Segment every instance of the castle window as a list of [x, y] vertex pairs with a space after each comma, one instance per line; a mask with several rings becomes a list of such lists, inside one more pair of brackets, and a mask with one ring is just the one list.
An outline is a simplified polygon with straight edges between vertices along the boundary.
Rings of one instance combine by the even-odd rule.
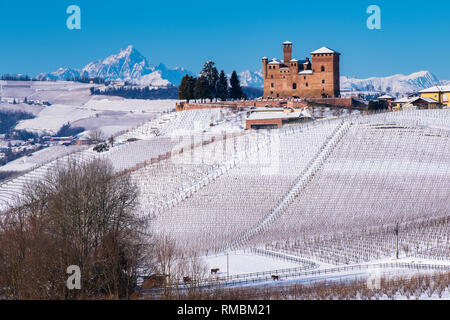
[[273, 88], [274, 87], [274, 83], [271, 83], [271, 87]]
[[272, 80], [273, 79], [273, 75], [271, 75]]
[[325, 84], [325, 80], [322, 80], [322, 84]]
[[294, 90], [297, 89], [297, 84], [295, 83], [293, 83], [293, 88]]
[[306, 76], [304, 76], [304, 80], [306, 80]]
[[323, 66], [321, 66], [321, 71], [324, 72], [325, 71], [325, 67]]
[[306, 83], [306, 87], [310, 86], [309, 85], [307, 81]]

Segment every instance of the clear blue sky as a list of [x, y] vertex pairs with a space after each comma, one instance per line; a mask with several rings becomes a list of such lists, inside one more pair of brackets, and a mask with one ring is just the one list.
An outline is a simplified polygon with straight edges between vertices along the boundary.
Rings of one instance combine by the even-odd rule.
[[[204, 61], [210, 59], [226, 71], [247, 69], [256, 70], [261, 69], [261, 57], [281, 57], [281, 43], [286, 40], [294, 42], [293, 57], [303, 59], [311, 51], [325, 45], [342, 52], [341, 74], [360, 77], [383, 76], [398, 73], [408, 74], [420, 70], [429, 70], [442, 79], [450, 79], [450, 1], [444, 0], [418, 1], [414, 0], [364, 1], [272, 1], [227, 0], [223, 1], [178, 1], [126, 0], [116, 1], [70, 0], [10, 1], [0, 0], [0, 73], [26, 73], [34, 75], [40, 72], [51, 72], [62, 66], [79, 68], [93, 60], [107, 56], [130, 44], [134, 45], [153, 65], [162, 62], [171, 67], [182, 66], [195, 72], [200, 70]], [[66, 27], [66, 8], [72, 4], [80, 5], [82, 13], [82, 31], [69, 31]], [[366, 26], [366, 8], [372, 4], [380, 5], [382, 12], [382, 30], [369, 30]]]

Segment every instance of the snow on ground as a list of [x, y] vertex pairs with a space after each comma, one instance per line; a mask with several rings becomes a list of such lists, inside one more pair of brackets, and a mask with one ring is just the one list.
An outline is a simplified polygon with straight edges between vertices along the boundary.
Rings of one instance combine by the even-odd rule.
[[[281, 269], [295, 268], [300, 266], [299, 264], [291, 261], [276, 260], [269, 257], [257, 255], [253, 253], [242, 251], [237, 251], [229, 254], [229, 275], [235, 275], [249, 273], [269, 271]], [[220, 276], [227, 276], [227, 256], [225, 255], [215, 255], [202, 257], [210, 269], [219, 268], [220, 270], [218, 274]]]
[[4, 98], [14, 98], [21, 102], [25, 97], [29, 100], [48, 101], [54, 105], [48, 107], [23, 105], [1, 104], [0, 109], [27, 111], [35, 115], [35, 119], [25, 120], [18, 124], [17, 129], [25, 129], [33, 132], [54, 134], [64, 124], [69, 122], [74, 126], [80, 126], [90, 130], [100, 128], [107, 134], [111, 135], [121, 131], [128, 130], [164, 112], [171, 112], [175, 107], [175, 103], [179, 100], [150, 100], [126, 99], [119, 97], [91, 96], [89, 88], [99, 85], [59, 81], [54, 82], [10, 81], [3, 81], [0, 86], [0, 95]]
[[44, 108], [44, 106], [32, 105], [25, 104], [19, 103], [21, 104], [16, 104], [0, 103], [0, 110], [3, 111], [22, 112], [26, 112], [35, 115], [39, 114]]
[[152, 114], [133, 114], [122, 112], [103, 112], [97, 117], [93, 117], [81, 119], [73, 122], [72, 125], [74, 127], [82, 127], [87, 130], [100, 129], [104, 132], [107, 137], [121, 131], [128, 130], [135, 127], [140, 125], [145, 122], [153, 118], [159, 116]]
[[0, 171], [25, 171], [37, 166], [41, 165], [49, 161], [63, 156], [70, 153], [86, 149], [86, 146], [77, 146], [54, 146], [43, 149], [33, 153], [31, 157], [24, 156], [8, 163], [5, 165], [0, 167]]
[[0, 86], [0, 96], [5, 97], [21, 99], [22, 101], [26, 96], [28, 100], [35, 100], [48, 101], [53, 104], [67, 104], [80, 106], [87, 102], [91, 97], [89, 89], [93, 86], [98, 86], [98, 85], [61, 81], [52, 82], [36, 81], [4, 81]]
[[81, 107], [83, 108], [95, 111], [121, 111], [137, 113], [167, 112], [172, 111], [175, 107], [175, 105], [178, 100], [153, 100], [131, 99], [117, 99], [105, 98], [101, 96], [94, 96], [84, 105]]
[[90, 118], [96, 116], [96, 112], [90, 110], [78, 108], [78, 107], [67, 105], [59, 105], [55, 104], [47, 107], [38, 114], [36, 118], [21, 121], [16, 127], [16, 129], [24, 129], [35, 132], [40, 132], [42, 133], [46, 132], [55, 134], [59, 130], [62, 125], [68, 122], [73, 122], [85, 118]]
[[88, 105], [80, 106], [66, 105], [56, 104], [45, 108], [37, 114], [35, 119], [30, 119], [22, 121], [15, 127], [18, 129], [25, 129], [30, 131], [43, 133], [45, 132], [55, 134], [63, 124], [69, 122], [74, 126], [81, 126], [89, 130], [99, 128], [109, 135], [125, 130], [130, 129], [147, 120], [158, 115], [159, 113], [171, 110], [175, 104], [175, 100], [164, 101], [164, 100], [147, 101], [141, 100], [112, 100], [105, 99], [101, 100], [92, 100]]

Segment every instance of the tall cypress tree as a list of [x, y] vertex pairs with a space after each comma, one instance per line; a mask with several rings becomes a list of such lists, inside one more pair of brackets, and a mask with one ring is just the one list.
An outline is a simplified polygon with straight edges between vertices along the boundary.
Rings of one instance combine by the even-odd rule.
[[233, 99], [239, 99], [243, 98], [244, 94], [242, 88], [240, 84], [240, 81], [237, 74], [235, 70], [232, 73], [230, 80], [230, 86], [231, 84], [230, 93], [230, 98]]
[[188, 95], [190, 99], [194, 99], [195, 97], [194, 93], [194, 89], [196, 84], [197, 79], [195, 77], [191, 76], [189, 76], [188, 81]]
[[217, 69], [215, 66], [215, 63], [211, 61], [207, 61], [204, 65], [204, 66], [200, 74], [201, 76], [205, 77], [208, 83], [208, 90], [209, 88], [208, 98], [212, 99], [217, 97], [216, 96], [216, 87], [219, 76]]
[[227, 100], [229, 96], [228, 91], [228, 81], [227, 76], [226, 76], [224, 71], [222, 70], [221, 70], [218, 81], [217, 80], [216, 91], [216, 98], [218, 98], [222, 100], [222, 101], [226, 101]]
[[194, 89], [194, 95], [195, 99], [199, 99], [203, 100], [209, 98], [210, 92], [209, 83], [206, 77], [202, 76], [200, 76], [196, 81]]
[[185, 75], [182, 79], [178, 89], [178, 95], [180, 100], [187, 100], [188, 104], [190, 99], [191, 98], [189, 94], [189, 84], [190, 86], [189, 79], [190, 75]]
[[192, 76], [186, 75], [182, 78], [182, 80], [178, 89], [178, 93], [180, 101], [181, 100], [186, 100], [189, 104], [189, 100], [194, 99], [194, 90], [196, 82], [196, 78]]

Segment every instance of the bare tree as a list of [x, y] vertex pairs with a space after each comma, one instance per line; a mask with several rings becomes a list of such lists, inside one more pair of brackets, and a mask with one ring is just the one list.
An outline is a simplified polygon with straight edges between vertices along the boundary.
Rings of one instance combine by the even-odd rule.
[[[128, 175], [116, 176], [110, 163], [100, 160], [87, 163], [69, 162], [50, 173], [43, 179], [27, 186], [17, 205], [9, 211], [5, 218], [0, 219], [0, 288], [7, 288], [6, 292], [0, 294], [7, 298], [20, 299], [56, 299], [101, 297], [116, 298], [129, 297], [136, 286], [138, 271], [142, 271], [144, 254], [148, 239], [145, 233], [146, 223], [135, 214], [135, 209], [138, 191]], [[69, 265], [76, 265], [81, 268], [82, 276], [81, 290], [68, 290], [65, 286], [67, 277], [66, 270]]]
[[101, 143], [105, 141], [105, 135], [101, 129], [93, 129], [95, 130], [90, 130], [88, 136], [89, 140], [94, 144], [96, 144]]

